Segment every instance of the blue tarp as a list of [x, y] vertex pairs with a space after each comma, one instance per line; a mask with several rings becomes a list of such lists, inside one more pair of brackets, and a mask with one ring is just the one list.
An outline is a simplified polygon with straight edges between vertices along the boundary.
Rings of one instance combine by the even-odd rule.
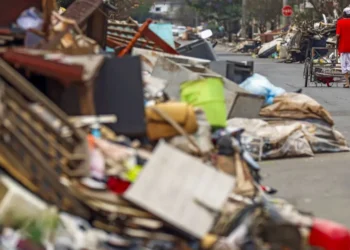
[[106, 47], [106, 52], [115, 52], [114, 49], [107, 46]]
[[172, 24], [162, 24], [164, 23], [158, 24], [150, 24], [149, 27], [152, 31], [165, 41], [172, 47], [175, 48], [175, 44], [173, 35], [172, 30]]

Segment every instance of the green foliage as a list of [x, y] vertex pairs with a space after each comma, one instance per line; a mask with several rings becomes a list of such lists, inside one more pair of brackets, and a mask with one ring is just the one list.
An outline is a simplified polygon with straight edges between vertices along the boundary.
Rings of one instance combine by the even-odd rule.
[[141, 4], [136, 8], [132, 9], [131, 14], [130, 14], [132, 18], [140, 22], [142, 22], [146, 20], [149, 16], [149, 11], [152, 5], [152, 3], [151, 1], [145, 2]]
[[242, 1], [240, 0], [186, 0], [189, 5], [197, 10], [199, 14], [205, 18], [210, 19], [214, 19], [219, 21], [224, 20], [229, 20], [233, 21], [235, 20], [239, 20], [241, 16], [241, 7]]
[[[277, 0], [258, 0], [260, 1], [252, 0], [247, 0], [247, 4], [248, 16], [249, 20], [255, 19], [258, 23], [262, 23], [263, 24], [269, 21], [276, 19], [276, 17], [281, 15], [282, 6], [282, 2], [281, 0], [275, 1]], [[288, 1], [290, 2], [288, 3], [292, 5], [292, 1]]]

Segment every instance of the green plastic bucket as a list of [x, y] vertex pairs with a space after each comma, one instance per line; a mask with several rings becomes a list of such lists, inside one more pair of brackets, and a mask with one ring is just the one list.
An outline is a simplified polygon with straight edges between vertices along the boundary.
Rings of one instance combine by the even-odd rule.
[[181, 85], [181, 100], [194, 106], [199, 107], [203, 109], [210, 124], [215, 127], [226, 127], [226, 109], [224, 93], [224, 84], [221, 78], [206, 78], [194, 81], [186, 82]]

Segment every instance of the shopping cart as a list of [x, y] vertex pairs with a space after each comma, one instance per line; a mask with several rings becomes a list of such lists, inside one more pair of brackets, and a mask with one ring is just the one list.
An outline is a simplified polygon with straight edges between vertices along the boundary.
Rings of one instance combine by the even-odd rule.
[[341, 69], [340, 63], [338, 59], [337, 52], [335, 48], [330, 48], [313, 47], [311, 50], [311, 55], [305, 60], [304, 69], [305, 87], [311, 87], [309, 86], [319, 87], [328, 86], [326, 87], [338, 86], [339, 83], [344, 83], [345, 81], [344, 75], [342, 74]]

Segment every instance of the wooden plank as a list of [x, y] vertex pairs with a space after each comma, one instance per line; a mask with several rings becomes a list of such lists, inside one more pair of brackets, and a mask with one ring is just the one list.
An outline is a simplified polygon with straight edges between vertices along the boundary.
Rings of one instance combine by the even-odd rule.
[[124, 197], [128, 200], [143, 208], [162, 219], [183, 232], [197, 238], [202, 238], [209, 232], [214, 223], [215, 219], [234, 187], [235, 181], [231, 176], [218, 171], [213, 167], [207, 166], [198, 159], [188, 155], [164, 142], [160, 142], [135, 183], [126, 191]]
[[[75, 0], [64, 13], [63, 16], [71, 19], [75, 20], [77, 24], [81, 27], [86, 24], [88, 20], [103, 4], [103, 0]], [[88, 32], [90, 35], [93, 34], [93, 38], [97, 39], [97, 41], [101, 47], [105, 47], [105, 36], [103, 42], [100, 34], [102, 29], [104, 32], [107, 28], [107, 20], [100, 17], [102, 16], [98, 16], [94, 19], [99, 23], [95, 24], [90, 22], [89, 26], [94, 26], [92, 27], [88, 27]], [[42, 49], [46, 49], [50, 50], [55, 48], [60, 42], [62, 38], [69, 30], [73, 28], [73, 25], [68, 25], [66, 28], [57, 34], [49, 41], [45, 43], [41, 46]], [[97, 28], [96, 25], [103, 25]]]
[[72, 3], [64, 13], [63, 16], [75, 20], [80, 27], [93, 13], [95, 11], [102, 5], [103, 1], [104, 0], [77, 0]]
[[29, 81], [28, 81], [14, 69], [2, 59], [0, 59], [0, 75], [14, 86], [16, 90], [20, 92], [34, 101], [39, 103], [43, 105], [54, 115], [59, 119], [68, 127], [72, 130], [76, 140], [84, 140], [85, 136], [80, 130], [75, 129], [73, 125], [68, 121], [68, 116], [61, 110], [56, 106], [45, 96], [37, 91], [32, 85]]

